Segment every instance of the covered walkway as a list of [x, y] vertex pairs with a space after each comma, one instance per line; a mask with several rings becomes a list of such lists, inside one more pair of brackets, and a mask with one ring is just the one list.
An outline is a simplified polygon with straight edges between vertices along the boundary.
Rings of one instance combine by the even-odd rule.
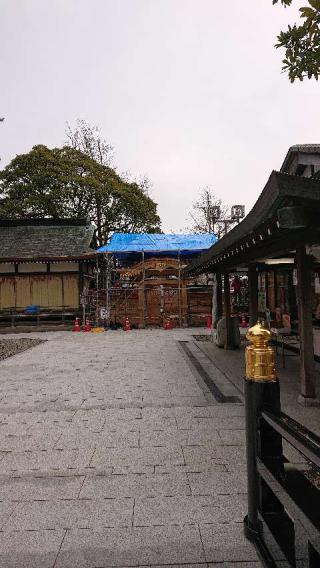
[[261, 271], [274, 270], [278, 267], [289, 265], [296, 270], [296, 300], [293, 307], [297, 311], [300, 341], [300, 385], [299, 400], [302, 405], [318, 404], [313, 339], [313, 272], [319, 270], [320, 234], [320, 180], [316, 178], [304, 178], [274, 171], [252, 209], [244, 220], [186, 269], [187, 274], [215, 273], [216, 282], [214, 293], [215, 316], [220, 317], [223, 312], [226, 317], [226, 331], [225, 349], [234, 349], [233, 328], [231, 318], [230, 289], [229, 274], [246, 269], [248, 276], [249, 304], [250, 325], [255, 324], [259, 316], [265, 317], [265, 313], [259, 315], [258, 302], [258, 276]]

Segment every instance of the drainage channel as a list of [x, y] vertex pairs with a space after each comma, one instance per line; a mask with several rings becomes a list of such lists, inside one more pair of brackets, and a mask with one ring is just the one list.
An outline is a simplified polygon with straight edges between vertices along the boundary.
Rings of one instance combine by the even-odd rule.
[[215, 399], [217, 403], [242, 403], [242, 401], [239, 397], [231, 395], [224, 395], [223, 393], [210, 376], [197, 358], [192, 352], [188, 345], [188, 341], [182, 341], [178, 341], [179, 345], [208, 388]]

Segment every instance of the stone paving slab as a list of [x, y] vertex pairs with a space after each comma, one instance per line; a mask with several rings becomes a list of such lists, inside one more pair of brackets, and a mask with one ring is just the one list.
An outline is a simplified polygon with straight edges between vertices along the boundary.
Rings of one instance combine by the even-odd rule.
[[178, 340], [191, 340], [194, 330], [147, 330], [128, 333], [110, 332], [98, 336], [65, 332], [40, 334], [49, 341], [36, 348], [1, 362], [0, 385], [0, 567], [52, 568], [157, 567], [209, 568], [210, 563], [216, 567], [259, 567], [254, 548], [243, 537], [242, 520], [246, 512], [246, 469], [244, 445], [244, 409], [242, 404], [217, 404], [179, 347]]
[[258, 560], [256, 551], [250, 542], [245, 539], [243, 535], [243, 524], [230, 523], [228, 524], [204, 525], [200, 526], [201, 536], [205, 552], [205, 557], [208, 562], [220, 561], [229, 562], [233, 562], [246, 561], [250, 560], [254, 561]]
[[84, 480], [84, 476], [76, 476], [72, 477], [68, 476], [63, 477], [57, 476], [47, 476], [43, 475], [39, 477], [35, 476], [11, 477], [6, 479], [2, 479], [0, 483], [0, 501], [38, 500], [57, 499], [73, 499], [77, 498]]
[[[28, 530], [39, 531], [37, 530], [70, 529], [74, 528], [85, 529], [119, 527], [132, 527], [134, 500], [129, 498], [126, 499], [119, 498], [115, 499], [97, 499], [87, 500], [83, 499], [67, 500], [43, 501], [19, 502], [15, 508], [3, 530], [8, 530], [23, 531]], [[2, 512], [0, 505], [0, 516]]]
[[107, 529], [99, 531], [83, 530], [76, 530], [68, 531], [63, 543], [56, 563], [55, 568], [86, 568], [110, 566], [118, 567], [132, 565], [172, 564], [181, 563], [195, 563], [201, 561], [205, 562], [205, 557], [198, 528], [194, 526], [186, 526], [184, 527], [157, 527], [118, 529]]
[[191, 489], [193, 495], [204, 495], [226, 494], [241, 494], [247, 492], [247, 482], [246, 477], [235, 473], [211, 471], [210, 473], [189, 473], [187, 474]]
[[159, 526], [199, 524], [209, 524], [221, 522], [226, 519], [223, 502], [218, 503], [216, 499], [212, 497], [186, 496], [166, 497], [165, 496], [153, 498], [138, 498], [135, 500], [134, 521], [134, 526]]
[[181, 495], [191, 495], [190, 487], [186, 473], [170, 473], [161, 475], [153, 474], [136, 474], [88, 476], [85, 480], [80, 493], [80, 498], [92, 498], [96, 497], [107, 498], [130, 497], [154, 497], [160, 495], [168, 496]]
[[62, 451], [55, 449], [54, 450], [18, 452], [5, 452], [0, 463], [0, 473], [18, 472], [22, 474], [34, 472], [49, 472], [70, 470], [70, 472], [84, 468], [89, 467], [91, 459], [94, 453], [94, 449], [68, 450]]
[[219, 443], [221, 439], [217, 429], [209, 427], [210, 425], [204, 427], [200, 426], [195, 430], [189, 429], [184, 430], [176, 428], [166, 428], [141, 432], [140, 439], [140, 447], [157, 446], [188, 446], [198, 445], [210, 441], [215, 441]]
[[65, 531], [59, 530], [55, 531], [42, 531], [6, 532], [0, 533], [0, 568], [52, 568], [58, 555], [61, 544], [65, 535]]
[[109, 432], [105, 431], [101, 432], [94, 432], [82, 429], [72, 428], [61, 435], [55, 445], [55, 449], [73, 449], [90, 448], [94, 449], [98, 447], [103, 448], [138, 448], [139, 442], [139, 437], [137, 432]]
[[91, 462], [92, 467], [108, 467], [112, 466], [120, 468], [125, 467], [129, 467], [132, 471], [137, 467], [163, 465], [184, 465], [185, 463], [182, 448], [178, 446], [169, 446], [137, 448], [105, 448], [97, 447]]

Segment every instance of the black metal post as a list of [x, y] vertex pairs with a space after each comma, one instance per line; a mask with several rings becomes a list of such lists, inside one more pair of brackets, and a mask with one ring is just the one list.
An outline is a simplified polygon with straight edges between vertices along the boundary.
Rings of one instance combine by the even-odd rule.
[[274, 566], [263, 538], [263, 525], [261, 520], [264, 512], [277, 512], [278, 505], [269, 492], [262, 480], [258, 467], [259, 460], [263, 463], [268, 465], [274, 473], [283, 467], [282, 443], [281, 436], [271, 428], [262, 417], [261, 412], [270, 411], [277, 414], [280, 412], [280, 393], [279, 382], [276, 376], [274, 350], [268, 346], [271, 336], [271, 332], [258, 323], [248, 331], [247, 337], [252, 344], [246, 348], [245, 408], [246, 414], [246, 442], [247, 464], [248, 498], [248, 513], [244, 520], [244, 528], [245, 536], [254, 543], [261, 557], [268, 560], [268, 566]]
[[259, 498], [259, 479], [257, 469], [257, 440], [258, 418], [258, 413], [261, 406], [261, 384], [245, 379], [245, 405], [246, 427], [246, 446], [247, 468], [248, 504], [248, 513], [244, 520], [246, 538], [253, 540], [257, 537], [261, 529], [261, 525], [258, 520]]
[[248, 513], [244, 520], [246, 537], [251, 540], [256, 540], [259, 536], [262, 526], [257, 514], [267, 508], [273, 507], [273, 503], [266, 503], [264, 492], [264, 488], [262, 488], [257, 468], [257, 458], [267, 462], [270, 468], [275, 473], [283, 469], [282, 441], [281, 436], [261, 420], [260, 416], [262, 411], [272, 411], [273, 415], [280, 413], [280, 390], [279, 381], [257, 381], [245, 379], [245, 390], [246, 440], [247, 469], [248, 491]]

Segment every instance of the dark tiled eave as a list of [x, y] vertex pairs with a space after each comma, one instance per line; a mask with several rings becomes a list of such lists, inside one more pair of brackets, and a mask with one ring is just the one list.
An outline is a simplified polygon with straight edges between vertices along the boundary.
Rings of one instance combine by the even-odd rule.
[[320, 180], [299, 177], [273, 171], [266, 185], [254, 206], [244, 220], [205, 253], [196, 259], [186, 270], [186, 274], [199, 274], [199, 273], [219, 270], [225, 267], [234, 267], [244, 265], [248, 262], [255, 260], [265, 251], [267, 254], [275, 251], [290, 250], [297, 238], [314, 238], [314, 229], [303, 228], [292, 230], [281, 227], [278, 218], [278, 210], [289, 205], [305, 205], [315, 210], [319, 209], [319, 221], [318, 225], [320, 228]]
[[96, 253], [94, 250], [92, 253], [88, 253], [81, 255], [74, 256], [70, 256], [36, 257], [16, 257], [0, 258], [0, 263], [20, 263], [31, 262], [35, 263], [40, 262], [38, 263], [61, 262], [75, 262], [80, 261], [91, 260], [96, 258]]

